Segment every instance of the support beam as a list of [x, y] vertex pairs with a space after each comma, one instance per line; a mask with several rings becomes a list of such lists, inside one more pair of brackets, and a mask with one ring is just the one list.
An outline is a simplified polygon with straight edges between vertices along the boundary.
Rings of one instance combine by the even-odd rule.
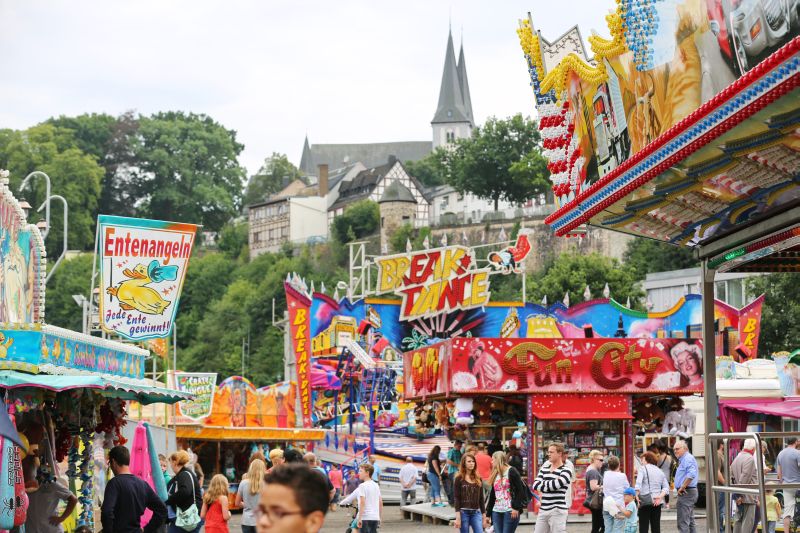
[[[702, 263], [702, 312], [703, 356], [704, 398], [705, 432], [706, 436], [716, 432], [718, 401], [716, 386], [715, 335], [714, 292], [714, 283], [716, 271], [707, 268], [708, 262], [707, 257]], [[711, 511], [708, 514], [708, 531], [718, 531], [718, 512], [712, 488], [716, 481], [714, 468], [706, 468], [706, 509]], [[714, 464], [708, 460], [710, 455], [716, 453], [706, 437], [706, 458], [707, 464]]]

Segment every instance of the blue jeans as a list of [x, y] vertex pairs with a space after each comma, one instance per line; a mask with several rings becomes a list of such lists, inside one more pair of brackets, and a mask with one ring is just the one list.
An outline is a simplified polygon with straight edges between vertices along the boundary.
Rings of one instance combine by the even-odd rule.
[[624, 533], [626, 518], [618, 519], [606, 511], [603, 511], [604, 525], [604, 529], [605, 533]]
[[514, 533], [519, 523], [519, 515], [515, 520], [511, 516], [511, 512], [496, 512], [492, 511], [492, 522], [495, 533]]
[[725, 521], [729, 519], [726, 517], [725, 508], [725, 498], [730, 496], [726, 493], [718, 493], [717, 496], [718, 513], [719, 519], [719, 532], [723, 533], [725, 529], [724, 527]]
[[461, 524], [460, 533], [469, 533], [470, 527], [471, 527], [473, 533], [483, 533], [482, 515], [480, 510], [460, 510]]
[[362, 520], [362, 526], [359, 533], [377, 533], [378, 526], [380, 522], [376, 520]]
[[242, 533], [256, 533], [256, 528], [255, 526], [241, 525]]
[[431, 500], [439, 500], [441, 497], [441, 481], [439, 477], [435, 475], [430, 472], [429, 471], [427, 476], [431, 489]]

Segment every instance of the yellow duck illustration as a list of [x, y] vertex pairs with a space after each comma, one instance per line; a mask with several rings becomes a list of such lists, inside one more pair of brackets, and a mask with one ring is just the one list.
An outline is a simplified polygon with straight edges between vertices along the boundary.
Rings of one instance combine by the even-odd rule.
[[4, 359], [7, 357], [8, 349], [14, 342], [14, 338], [6, 338], [4, 334], [0, 332], [0, 358]]
[[55, 360], [59, 360], [61, 353], [61, 344], [59, 340], [55, 340], [54, 345], [52, 351], [52, 355]]
[[171, 302], [163, 299], [157, 290], [146, 285], [155, 282], [177, 280], [177, 266], [161, 266], [157, 260], [153, 260], [148, 266], [141, 264], [136, 265], [133, 269], [124, 269], [123, 274], [130, 279], [121, 281], [116, 287], [110, 287], [105, 291], [112, 296], [116, 296], [120, 303], [120, 307], [125, 310], [137, 310], [146, 314], [162, 314]]

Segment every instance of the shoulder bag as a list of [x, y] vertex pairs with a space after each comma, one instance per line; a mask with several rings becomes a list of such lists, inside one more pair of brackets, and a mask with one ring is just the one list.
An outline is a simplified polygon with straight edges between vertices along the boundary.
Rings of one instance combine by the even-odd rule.
[[644, 468], [645, 475], [647, 476], [647, 493], [644, 492], [644, 485], [642, 491], [640, 491], [639, 500], [641, 507], [653, 506], [653, 500], [651, 490], [649, 475], [647, 465], [645, 465]]
[[429, 462], [426, 460], [423, 471], [421, 475], [421, 481], [424, 483], [429, 483], [428, 477], [428, 473], [430, 466], [429, 467]]
[[185, 511], [176, 506], [176, 514], [175, 525], [185, 531], [194, 531], [199, 526], [201, 519], [196, 504], [195, 481], [194, 477], [191, 473], [187, 471], [190, 476], [190, 480], [192, 488], [192, 503]]
[[586, 499], [584, 502], [584, 506], [592, 510], [602, 510], [603, 506], [603, 492], [602, 485], [598, 483], [597, 489], [592, 493], [591, 497]]

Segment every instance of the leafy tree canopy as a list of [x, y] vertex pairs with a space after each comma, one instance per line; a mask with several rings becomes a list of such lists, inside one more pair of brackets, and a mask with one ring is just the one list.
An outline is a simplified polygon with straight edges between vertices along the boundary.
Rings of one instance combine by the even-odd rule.
[[423, 158], [417, 161], [405, 161], [404, 165], [408, 173], [418, 179], [424, 186], [429, 187], [441, 185], [445, 184], [448, 171], [447, 161], [448, 153], [444, 148], [439, 147]]
[[87, 298], [91, 286], [92, 262], [92, 253], [85, 253], [68, 260], [62, 261], [48, 283], [46, 291], [46, 304], [45, 319], [47, 323], [55, 325], [76, 331], [82, 331], [82, 313], [81, 309], [71, 295], [81, 295]]
[[[23, 131], [5, 132], [0, 143], [0, 168], [7, 168], [11, 174], [10, 188], [17, 192], [24, 177], [36, 170], [46, 173], [51, 179], [51, 194], [63, 195], [69, 206], [69, 221], [68, 244], [71, 249], [86, 250], [93, 246], [95, 234], [95, 218], [104, 170], [94, 157], [83, 152], [77, 147], [73, 131], [46, 124], [41, 124]], [[46, 243], [49, 258], [58, 257], [62, 250], [63, 220], [63, 204], [53, 199], [51, 203], [51, 227]], [[40, 215], [35, 211], [47, 198], [44, 179], [37, 178], [30, 181], [25, 191], [18, 194], [18, 198], [27, 200], [33, 207], [28, 220], [33, 223], [44, 216], [44, 209]]]
[[134, 180], [135, 189], [141, 201], [140, 211], [142, 215], [150, 218], [203, 224], [206, 230], [217, 231], [241, 208], [241, 194], [245, 172], [236, 160], [244, 146], [236, 141], [236, 133], [225, 128], [206, 115], [178, 112], [166, 112], [140, 118], [133, 150], [139, 169]]
[[700, 266], [694, 257], [691, 249], [645, 238], [636, 238], [629, 242], [623, 256], [623, 263], [632, 269], [637, 280], [644, 280], [648, 273], [675, 270]]
[[380, 224], [380, 213], [378, 204], [370, 200], [361, 200], [352, 204], [346, 208], [343, 214], [335, 218], [331, 227], [331, 233], [334, 239], [343, 244], [371, 235], [378, 231]]
[[633, 307], [645, 295], [638, 283], [632, 269], [625, 265], [621, 265], [617, 260], [605, 257], [598, 254], [583, 255], [575, 254], [562, 254], [544, 271], [543, 275], [531, 277], [528, 282], [527, 293], [529, 301], [541, 301], [545, 294], [549, 303], [561, 301], [568, 291], [571, 305], [584, 301], [583, 294], [588, 284], [593, 298], [600, 298], [607, 282], [613, 299], [624, 303], [629, 296]]
[[779, 351], [792, 351], [800, 347], [800, 324], [796, 319], [800, 314], [800, 275], [795, 273], [777, 273], [760, 276], [755, 276], [747, 279], [747, 291], [750, 296], [755, 297], [765, 293], [765, 302], [762, 309], [761, 330], [759, 341], [759, 356], [763, 357]]
[[272, 156], [265, 159], [264, 163], [256, 174], [250, 177], [245, 192], [243, 203], [245, 207], [265, 200], [267, 197], [280, 191], [284, 188], [284, 183], [290, 183], [301, 176], [300, 171], [290, 162], [285, 154], [273, 153]]
[[461, 193], [469, 192], [481, 198], [492, 199], [496, 211], [500, 199], [514, 203], [521, 203], [547, 191], [550, 187], [548, 170], [539, 152], [540, 138], [536, 122], [519, 114], [507, 119], [489, 118], [483, 126], [475, 128], [471, 137], [457, 140], [455, 147], [446, 158], [448, 183]]

